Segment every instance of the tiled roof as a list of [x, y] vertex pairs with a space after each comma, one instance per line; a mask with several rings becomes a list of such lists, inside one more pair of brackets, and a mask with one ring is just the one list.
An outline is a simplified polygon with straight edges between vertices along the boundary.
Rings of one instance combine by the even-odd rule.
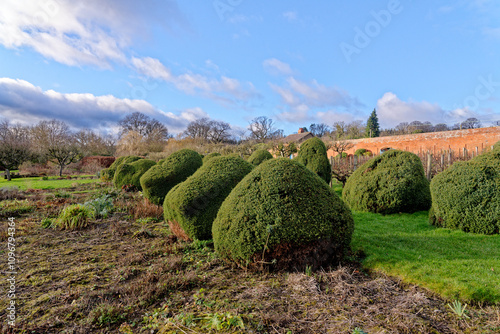
[[282, 139], [282, 141], [286, 143], [290, 142], [294, 142], [299, 143], [307, 139], [314, 137], [314, 135], [310, 132], [305, 132], [303, 133], [298, 133], [292, 134]]

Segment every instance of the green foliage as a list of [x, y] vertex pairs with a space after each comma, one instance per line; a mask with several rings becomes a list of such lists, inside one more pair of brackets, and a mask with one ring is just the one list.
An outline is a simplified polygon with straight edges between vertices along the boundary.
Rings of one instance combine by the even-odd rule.
[[290, 156], [298, 151], [297, 146], [293, 142], [286, 144], [281, 142], [279, 143], [273, 147], [273, 154], [274, 154], [279, 157], [290, 157]]
[[432, 209], [429, 216], [429, 222], [434, 225], [442, 227], [457, 229], [467, 232], [487, 234], [498, 234], [500, 230], [500, 148], [498, 147], [493, 150], [483, 154], [467, 162], [457, 162], [444, 171], [433, 178], [430, 186], [432, 198]]
[[380, 129], [376, 112], [375, 108], [371, 114], [367, 121], [366, 132], [365, 136], [370, 138], [374, 137], [379, 137], [380, 135]]
[[90, 201], [85, 202], [84, 205], [85, 206], [91, 211], [91, 214], [93, 218], [107, 218], [109, 213], [111, 213], [113, 209], [113, 199], [108, 195], [103, 195], [103, 196]]
[[354, 155], [359, 156], [368, 156], [372, 155], [372, 153], [366, 149], [364, 148], [360, 148], [355, 151]]
[[[239, 157], [229, 156], [214, 157], [201, 167], [185, 181], [175, 186], [167, 195], [164, 202], [164, 217], [166, 222], [171, 226], [172, 232], [185, 239], [192, 239], [207, 240], [212, 238], [211, 231], [212, 227], [212, 223], [216, 216], [220, 206], [224, 200], [234, 187], [240, 182], [242, 178], [252, 170], [253, 166]], [[177, 224], [180, 231], [176, 228]]]
[[206, 163], [211, 159], [218, 156], [221, 156], [221, 154], [217, 152], [214, 152], [210, 153], [203, 157], [203, 163]]
[[331, 167], [327, 155], [327, 149], [325, 145], [321, 139], [315, 137], [307, 140], [299, 146], [300, 148], [296, 159], [310, 170], [315, 173], [322, 178], [328, 185], [331, 179]]
[[117, 169], [122, 165], [126, 163], [131, 163], [138, 160], [142, 159], [141, 157], [135, 156], [121, 156], [116, 159], [110, 166], [111, 167], [101, 170], [101, 180], [107, 182], [112, 182]]
[[[333, 264], [341, 259], [349, 245], [354, 226], [351, 212], [329, 186], [319, 177], [296, 161], [285, 158], [277, 158], [265, 162], [257, 167], [240, 182], [222, 204], [212, 228], [215, 250], [223, 257], [244, 267], [250, 265], [258, 267], [259, 263], [276, 264], [278, 268], [294, 268], [304, 270], [307, 265], [314, 269]], [[320, 248], [321, 240], [327, 240], [328, 247]], [[309, 246], [314, 246], [308, 252], [299, 253]], [[299, 252], [294, 257], [293, 251]], [[272, 257], [279, 253], [278, 258]]]
[[54, 223], [53, 219], [48, 218], [44, 218], [43, 220], [42, 218], [41, 224], [40, 222], [42, 228], [46, 229], [49, 228], [53, 227], [53, 223]]
[[254, 152], [252, 154], [247, 160], [247, 161], [255, 166], [257, 166], [261, 164], [261, 163], [265, 161], [273, 158], [273, 157], [269, 151], [262, 149], [258, 150], [257, 150]]
[[429, 183], [425, 176], [421, 160], [413, 153], [396, 150], [390, 150], [381, 155], [370, 160], [357, 169], [348, 179], [343, 190], [343, 200], [354, 210], [388, 214], [392, 213], [405, 212], [409, 213], [429, 209], [431, 202]]
[[0, 202], [0, 217], [13, 217], [17, 216], [34, 211], [35, 206], [29, 203], [28, 200], [19, 200], [13, 199], [15, 200], [4, 200]]
[[141, 176], [140, 181], [144, 196], [149, 199], [151, 203], [158, 205], [162, 204], [167, 193], [176, 185], [184, 181], [198, 169], [202, 164], [202, 157], [196, 152], [189, 149], [183, 149], [171, 154], [160, 166], [159, 164], [152, 167], [145, 173]]
[[141, 186], [140, 181], [141, 176], [145, 173], [152, 167], [157, 164], [153, 160], [145, 159], [141, 159], [130, 163], [125, 163], [119, 166], [115, 173], [113, 181], [115, 187], [119, 188], [128, 185], [134, 185], [137, 189], [142, 190]]
[[55, 222], [55, 226], [61, 229], [66, 229], [71, 230], [83, 228], [88, 225], [88, 218], [92, 216], [90, 209], [83, 205], [79, 204], [75, 204], [67, 207], [62, 211], [58, 217]]
[[465, 314], [465, 310], [468, 304], [462, 305], [460, 301], [456, 300], [455, 299], [452, 303], [452, 305], [448, 304], [447, 304], [452, 311], [460, 318], [469, 318], [469, 316]]

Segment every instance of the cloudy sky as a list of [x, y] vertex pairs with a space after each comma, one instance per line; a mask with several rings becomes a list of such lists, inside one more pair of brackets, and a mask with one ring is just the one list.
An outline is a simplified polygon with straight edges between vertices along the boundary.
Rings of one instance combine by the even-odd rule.
[[54, 118], [64, 120], [74, 128], [91, 128], [101, 131], [112, 131], [119, 120], [129, 113], [140, 111], [166, 124], [172, 134], [181, 132], [190, 121], [203, 117], [229, 122], [235, 129], [246, 128], [251, 119], [264, 115], [276, 121], [276, 125], [288, 134], [312, 123], [363, 120], [376, 108], [382, 127], [391, 127], [401, 122], [417, 120], [451, 125], [468, 117], [478, 117], [485, 126], [500, 118], [500, 2], [495, 0], [414, 1], [406, 0], [360, 1], [320, 0], [312, 2], [283, 0], [191, 0], [187, 1], [165, 0], [2, 0], [0, 7], [0, 117], [22, 124], [33, 124], [41, 120]]

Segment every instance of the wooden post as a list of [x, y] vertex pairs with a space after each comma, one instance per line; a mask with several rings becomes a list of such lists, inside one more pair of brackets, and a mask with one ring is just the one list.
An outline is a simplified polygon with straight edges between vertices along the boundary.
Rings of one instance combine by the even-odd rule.
[[356, 155], [353, 156], [354, 162], [354, 166], [353, 170], [355, 171], [357, 169], [358, 161], [358, 156]]
[[444, 167], [444, 164], [445, 156], [443, 152], [441, 155], [441, 170], [442, 170], [446, 169]]
[[430, 181], [431, 180], [431, 176], [432, 160], [432, 155], [429, 151], [427, 154], [427, 175], [426, 175], [428, 180]]
[[463, 156], [466, 161], [468, 157], [468, 156], [467, 152], [468, 154], [466, 147], [464, 147], [463, 150]]

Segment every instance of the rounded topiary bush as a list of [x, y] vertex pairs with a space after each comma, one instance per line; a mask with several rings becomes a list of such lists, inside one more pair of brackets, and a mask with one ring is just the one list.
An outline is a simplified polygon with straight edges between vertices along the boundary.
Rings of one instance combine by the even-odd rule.
[[343, 190], [343, 200], [354, 210], [388, 214], [392, 213], [405, 212], [409, 213], [429, 209], [431, 202], [429, 183], [425, 176], [423, 166], [419, 157], [413, 153], [396, 150], [390, 150], [379, 156], [371, 159], [357, 169], [348, 179]]
[[261, 268], [265, 266], [271, 269], [292, 269], [303, 270], [307, 265], [313, 269], [336, 265], [347, 251], [350, 243], [354, 225], [351, 212], [343, 202], [323, 180], [298, 162], [284, 158], [277, 158], [263, 163], [246, 176], [233, 190], [223, 203], [213, 224], [212, 230], [215, 248], [220, 256], [243, 267]]
[[187, 240], [207, 240], [212, 238], [211, 231], [212, 223], [216, 216], [220, 206], [224, 200], [231, 191], [241, 180], [246, 175], [252, 170], [253, 166], [239, 157], [229, 156], [213, 157], [185, 181], [174, 187], [167, 195], [164, 202], [164, 216], [165, 220], [169, 225], [173, 233], [182, 239]]
[[263, 162], [270, 159], [274, 159], [273, 158], [272, 154], [268, 151], [263, 149], [258, 149], [260, 150], [257, 150], [251, 154], [247, 161], [255, 166], [259, 165]]
[[176, 185], [184, 181], [198, 169], [202, 164], [202, 157], [196, 152], [189, 149], [183, 149], [175, 152], [165, 159], [161, 165], [159, 164], [153, 166], [140, 177], [140, 182], [144, 196], [152, 203], [159, 205], [163, 204], [164, 199], [168, 192]]
[[131, 185], [135, 186], [139, 190], [141, 190], [140, 177], [149, 169], [157, 163], [152, 160], [146, 159], [142, 159], [129, 163], [125, 163], [119, 166], [116, 171], [114, 177], [113, 182], [115, 186], [119, 188], [126, 185]]
[[356, 156], [364, 156], [369, 155], [367, 156], [371, 155], [371, 152], [368, 150], [364, 148], [359, 148], [361, 149], [357, 149], [354, 154]]
[[429, 220], [431, 224], [442, 227], [457, 229], [467, 232], [487, 234], [498, 234], [500, 230], [500, 147], [496, 146], [492, 151], [483, 154], [467, 162], [457, 162], [433, 178], [430, 186], [432, 198], [432, 208], [429, 214]]
[[103, 169], [101, 172], [101, 180], [110, 182], [114, 180], [114, 176], [116, 171], [121, 165], [125, 163], [129, 163], [142, 159], [141, 157], [135, 156], [123, 156], [119, 157], [111, 164], [109, 168]]
[[203, 157], [203, 163], [205, 163], [209, 161], [211, 159], [218, 156], [221, 156], [221, 154], [217, 152], [213, 152], [211, 153], [210, 153]]
[[327, 150], [325, 145], [321, 139], [315, 137], [307, 140], [301, 144], [298, 153], [297, 157], [297, 161], [305, 165], [307, 168], [315, 173], [327, 183], [329, 183], [331, 179], [331, 167], [327, 155]]

